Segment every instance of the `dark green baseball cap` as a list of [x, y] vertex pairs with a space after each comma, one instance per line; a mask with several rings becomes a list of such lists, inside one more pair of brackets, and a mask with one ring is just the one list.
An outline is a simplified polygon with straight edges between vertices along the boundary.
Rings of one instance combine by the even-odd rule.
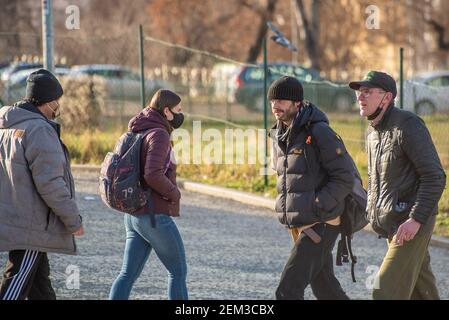
[[380, 88], [384, 90], [393, 94], [393, 98], [395, 98], [397, 94], [396, 82], [391, 76], [386, 73], [377, 71], [369, 71], [362, 81], [354, 81], [349, 83], [349, 87], [355, 90], [359, 90], [361, 86], [365, 87], [374, 88]]

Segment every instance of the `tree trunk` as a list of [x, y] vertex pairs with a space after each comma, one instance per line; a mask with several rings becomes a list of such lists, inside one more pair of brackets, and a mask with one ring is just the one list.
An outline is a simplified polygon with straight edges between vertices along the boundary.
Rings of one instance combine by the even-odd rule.
[[246, 61], [250, 63], [256, 62], [258, 57], [261, 52], [264, 37], [266, 37], [268, 27], [267, 22], [272, 20], [274, 13], [276, 4], [276, 0], [268, 0], [268, 2], [266, 10], [261, 16], [260, 22], [256, 38], [254, 42], [249, 51]]
[[[15, 1], [0, 0], [0, 6], [3, 12], [3, 17], [0, 21], [0, 30], [5, 31], [9, 30], [15, 32], [19, 31], [15, 28], [11, 27], [17, 25], [17, 21], [15, 21], [18, 13], [18, 5], [20, 4]], [[20, 43], [19, 36], [17, 32], [16, 34], [4, 35], [1, 36], [2, 39], [0, 48], [4, 54], [3, 54], [1, 62], [5, 62], [12, 59], [18, 52]]]
[[319, 16], [320, 6], [320, 0], [312, 0], [311, 20], [308, 18], [304, 4], [302, 0], [297, 0], [297, 8], [301, 17], [303, 23], [305, 38], [305, 48], [308, 56], [311, 62], [312, 69], [313, 68], [321, 71], [320, 60], [319, 39], [320, 33], [319, 35], [320, 14]]
[[432, 26], [437, 36], [438, 49], [440, 50], [444, 50], [449, 51], [449, 41], [445, 41], [445, 34], [446, 30], [443, 26], [443, 25], [437, 22], [436, 20], [431, 19], [426, 21], [428, 24]]

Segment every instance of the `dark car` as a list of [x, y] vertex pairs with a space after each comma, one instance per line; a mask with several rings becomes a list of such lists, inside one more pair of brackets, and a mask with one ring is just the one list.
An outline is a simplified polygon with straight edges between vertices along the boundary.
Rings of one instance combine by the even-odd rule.
[[[347, 84], [341, 84], [333, 83], [322, 78], [316, 70], [297, 65], [282, 63], [268, 65], [268, 85], [283, 75], [293, 76], [300, 80], [304, 89], [304, 98], [324, 109], [328, 111], [349, 111], [354, 107], [356, 100], [355, 92], [349, 88]], [[263, 110], [264, 96], [264, 71], [263, 66], [245, 66], [238, 75], [236, 80], [237, 84], [235, 91], [235, 100], [239, 103], [243, 104], [252, 109], [257, 110]]]

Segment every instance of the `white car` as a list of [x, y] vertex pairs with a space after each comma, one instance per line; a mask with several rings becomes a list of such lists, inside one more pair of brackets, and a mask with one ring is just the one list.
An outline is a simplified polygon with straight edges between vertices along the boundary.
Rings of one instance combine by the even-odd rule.
[[[117, 65], [99, 64], [93, 64], [91, 65], [82, 65], [72, 67], [68, 76], [71, 77], [84, 76], [88, 75], [101, 77], [105, 82], [107, 93], [107, 99], [112, 100], [129, 101], [140, 102], [140, 75], [133, 71], [122, 66]], [[165, 88], [174, 90], [171, 85], [165, 81], [153, 79], [145, 79], [145, 102], [159, 89]]]
[[[7, 82], [6, 82], [1, 94], [0, 104], [5, 105], [10, 105], [16, 102], [21, 100], [25, 97], [26, 91], [26, 81], [28, 77], [31, 73], [40, 69], [41, 68], [35, 68], [33, 69], [26, 69], [18, 71], [10, 75]], [[68, 74], [70, 69], [62, 67], [56, 67], [53, 73], [57, 76], [63, 76]]]
[[404, 82], [404, 108], [414, 112], [420, 115], [430, 115], [437, 112], [449, 112], [449, 71], [436, 71], [423, 74]]

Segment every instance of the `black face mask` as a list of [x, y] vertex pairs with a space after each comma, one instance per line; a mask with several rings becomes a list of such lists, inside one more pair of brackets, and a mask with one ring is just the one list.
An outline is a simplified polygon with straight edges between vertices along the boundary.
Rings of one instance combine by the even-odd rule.
[[378, 106], [375, 112], [372, 114], [368, 116], [367, 115], [367, 120], [369, 120], [369, 121], [373, 120], [382, 112], [382, 108], [380, 107], [386, 95], [386, 93], [385, 93]]
[[170, 110], [173, 116], [173, 120], [170, 120], [168, 121], [174, 129], [176, 129], [180, 127], [183, 123], [184, 119], [184, 115], [181, 113], [175, 113]]

